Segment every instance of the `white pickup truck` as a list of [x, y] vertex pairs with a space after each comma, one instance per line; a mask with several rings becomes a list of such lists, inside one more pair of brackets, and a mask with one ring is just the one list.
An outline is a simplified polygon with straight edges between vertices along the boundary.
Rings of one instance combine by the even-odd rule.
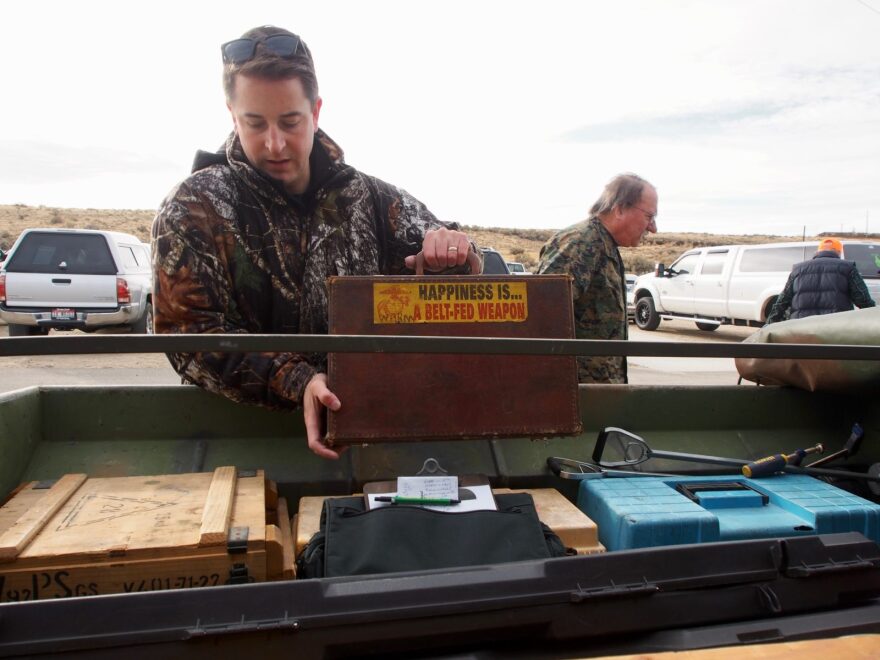
[[[704, 247], [686, 251], [668, 268], [659, 263], [654, 272], [640, 276], [634, 285], [635, 321], [640, 330], [655, 330], [663, 319], [684, 319], [694, 321], [700, 330], [713, 331], [723, 324], [762, 327], [777, 297], [783, 289], [794, 264], [809, 259], [816, 253], [817, 241], [802, 242]], [[860, 240], [843, 240], [844, 258], [855, 262], [875, 301], [880, 300], [880, 243]]]
[[152, 274], [150, 260], [150, 248], [133, 235], [107, 231], [49, 228], [25, 230], [14, 244], [0, 270], [0, 317], [9, 325], [9, 336], [45, 335], [51, 329], [92, 331], [99, 328], [129, 326], [133, 332], [148, 333], [152, 332]]

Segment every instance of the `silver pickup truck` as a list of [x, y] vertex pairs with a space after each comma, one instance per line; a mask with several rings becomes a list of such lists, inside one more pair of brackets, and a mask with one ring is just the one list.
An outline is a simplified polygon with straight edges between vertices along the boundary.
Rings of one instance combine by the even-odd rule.
[[93, 331], [97, 328], [127, 326], [136, 333], [150, 333], [152, 329], [152, 278], [149, 247], [132, 235], [109, 231], [44, 228], [25, 230], [12, 247], [0, 270], [0, 317], [9, 325], [9, 336], [45, 335], [52, 329]]

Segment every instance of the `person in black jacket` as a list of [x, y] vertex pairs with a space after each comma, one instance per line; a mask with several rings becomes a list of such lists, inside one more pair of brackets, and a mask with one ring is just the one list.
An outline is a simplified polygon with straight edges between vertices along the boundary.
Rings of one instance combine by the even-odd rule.
[[811, 259], [795, 265], [782, 292], [775, 303], [767, 320], [768, 324], [789, 318], [793, 319], [852, 310], [854, 305], [863, 308], [875, 306], [875, 301], [871, 298], [866, 285], [854, 262], [841, 259], [842, 243], [834, 237], [821, 240], [817, 253]]

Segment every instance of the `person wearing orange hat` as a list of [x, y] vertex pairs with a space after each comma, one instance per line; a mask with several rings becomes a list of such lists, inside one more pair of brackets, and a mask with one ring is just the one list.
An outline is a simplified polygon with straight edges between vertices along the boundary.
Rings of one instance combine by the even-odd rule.
[[767, 320], [767, 324], [779, 321], [852, 310], [854, 305], [863, 308], [876, 306], [854, 262], [842, 259], [843, 245], [838, 238], [825, 238], [820, 241], [817, 252], [811, 259], [795, 265], [782, 292], [775, 303]]

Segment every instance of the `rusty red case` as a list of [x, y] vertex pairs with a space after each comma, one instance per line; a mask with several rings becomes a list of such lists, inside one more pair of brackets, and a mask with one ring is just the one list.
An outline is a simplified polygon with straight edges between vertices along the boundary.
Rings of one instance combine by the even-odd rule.
[[[327, 443], [333, 445], [386, 441], [440, 440], [497, 437], [544, 437], [578, 434], [581, 430], [575, 356], [382, 353], [330, 353], [328, 360], [328, 386], [342, 401], [341, 409], [328, 415]], [[329, 279], [330, 334], [477, 337], [546, 338], [569, 339], [574, 337], [571, 283], [569, 276], [544, 275], [540, 276], [425, 276], [334, 277]]]

